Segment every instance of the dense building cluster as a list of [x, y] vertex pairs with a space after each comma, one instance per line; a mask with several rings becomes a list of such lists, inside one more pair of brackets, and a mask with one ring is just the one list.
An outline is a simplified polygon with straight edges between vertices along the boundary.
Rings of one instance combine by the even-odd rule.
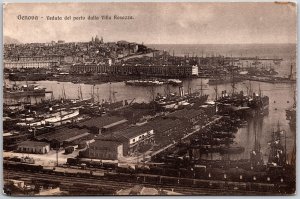
[[[105, 62], [108, 58], [115, 62], [122, 58], [135, 54], [150, 52], [151, 50], [146, 47], [142, 44], [133, 43], [125, 41], [111, 42], [104, 43], [103, 38], [99, 39], [97, 35], [96, 37], [89, 42], [74, 42], [66, 43], [63, 41], [53, 41], [49, 43], [37, 43], [15, 44], [8, 44], [4, 45], [4, 60], [5, 66], [10, 68], [17, 67], [35, 67], [30, 64], [36, 62], [57, 62], [61, 64], [67, 63], [86, 62], [101, 63]], [[22, 65], [27, 62], [30, 65]]]
[[[207, 122], [204, 118], [214, 113], [214, 106], [207, 107], [201, 107], [197, 109], [183, 109], [174, 112], [165, 117], [158, 117], [148, 121], [147, 123], [140, 125], [126, 125], [124, 118], [120, 117], [111, 116], [103, 118], [93, 118], [77, 125], [89, 129], [98, 129], [93, 132], [97, 133], [101, 132], [97, 137], [94, 143], [90, 144], [86, 151], [81, 153], [82, 157], [98, 159], [107, 159], [116, 160], [121, 158], [124, 156], [130, 156], [138, 154], [142, 151], [147, 150], [153, 146], [162, 147], [172, 143], [178, 140], [191, 131], [191, 129], [198, 125], [202, 126]], [[107, 121], [104, 126], [103, 120]]]

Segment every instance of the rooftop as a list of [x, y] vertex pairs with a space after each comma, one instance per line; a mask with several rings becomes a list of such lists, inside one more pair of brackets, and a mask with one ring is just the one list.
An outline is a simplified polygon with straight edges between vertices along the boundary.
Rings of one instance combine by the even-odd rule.
[[125, 138], [129, 139], [137, 136], [148, 131], [153, 130], [153, 127], [149, 125], [144, 125], [140, 126], [136, 126], [130, 127], [126, 129], [119, 131], [115, 132], [114, 135], [119, 136], [125, 137]]
[[104, 148], [105, 147], [117, 147], [121, 145], [122, 143], [121, 144], [120, 140], [114, 139], [99, 139], [97, 140], [101, 140], [101, 146], [97, 141], [90, 144], [89, 147], [91, 147], [95, 145], [95, 146], [99, 146], [99, 145]]
[[120, 124], [127, 122], [127, 120], [125, 118], [116, 116], [101, 116], [103, 117], [98, 117], [92, 118], [83, 122], [76, 124], [80, 127], [95, 127], [100, 129], [104, 127], [107, 128]]
[[199, 115], [203, 114], [203, 111], [194, 109], [184, 109], [180, 110], [173, 112], [168, 115], [168, 117], [172, 117], [182, 119], [180, 118], [191, 119]]
[[123, 130], [117, 131], [114, 132], [106, 135], [102, 135], [97, 137], [96, 139], [99, 140], [116, 141], [120, 142], [125, 141], [127, 141], [132, 138], [142, 134], [148, 131], [153, 130], [153, 127], [149, 125], [145, 124], [147, 125], [137, 126], [133, 126]]
[[163, 118], [159, 118], [148, 122], [146, 125], [152, 126], [155, 131], [162, 132], [166, 131], [173, 128], [173, 127], [183, 125], [182, 121], [178, 119]]
[[43, 147], [49, 145], [48, 143], [44, 142], [30, 141], [23, 141], [25, 142], [21, 142], [21, 143], [17, 145], [23, 147], [29, 147], [27, 146], [34, 147]]
[[86, 129], [82, 129], [72, 128], [71, 129], [67, 128], [63, 128], [53, 133], [49, 133], [38, 136], [34, 139], [40, 140], [44, 140], [49, 141], [56, 140], [60, 142], [74, 140], [77, 136], [77, 138], [84, 137], [81, 135], [88, 135], [87, 131]]

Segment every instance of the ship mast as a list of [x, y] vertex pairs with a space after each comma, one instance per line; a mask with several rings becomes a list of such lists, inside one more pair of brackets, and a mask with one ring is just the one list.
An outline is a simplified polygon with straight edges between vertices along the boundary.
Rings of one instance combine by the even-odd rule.
[[261, 88], [259, 83], [259, 95], [261, 98], [262, 94]]
[[149, 90], [150, 89], [149, 91], [150, 93], [150, 101], [154, 101], [155, 99], [155, 90], [154, 86], [150, 86]]
[[111, 85], [111, 81], [109, 84], [109, 103], [112, 103], [112, 96]]
[[78, 87], [78, 100], [82, 99], [80, 97], [80, 87]]
[[233, 59], [231, 54], [231, 65], [232, 79], [232, 95], [234, 95], [235, 91], [235, 81], [234, 70]]
[[200, 95], [202, 98], [203, 94], [203, 82], [201, 77], [200, 91]]
[[100, 100], [99, 97], [100, 99], [99, 92], [99, 88], [97, 86], [97, 100], [99, 104]]
[[188, 93], [190, 96], [191, 92], [191, 88], [190, 83], [191, 85], [190, 80], [189, 78], [188, 80], [188, 86], [187, 84], [188, 88]]
[[81, 86], [80, 84], [80, 94], [81, 100], [83, 100], [83, 96]]
[[250, 156], [251, 162], [251, 166], [256, 166], [263, 165], [263, 161], [261, 152], [260, 151], [260, 144], [257, 138], [257, 124], [255, 119], [254, 122], [254, 148], [251, 153]]
[[217, 107], [218, 93], [218, 84], [216, 84], [214, 89], [215, 91], [215, 113], [217, 113]]
[[285, 136], [284, 134], [285, 138], [285, 165], [287, 162], [287, 152], [286, 139], [287, 138], [286, 135], [286, 131], [284, 131]]
[[93, 104], [94, 102], [94, 85], [92, 85], [91, 90], [91, 98]]
[[51, 93], [51, 101], [54, 101], [55, 98], [54, 97], [53, 90]]
[[169, 97], [170, 93], [170, 89], [169, 84], [166, 84], [166, 86], [164, 90], [165, 94], [165, 96]]

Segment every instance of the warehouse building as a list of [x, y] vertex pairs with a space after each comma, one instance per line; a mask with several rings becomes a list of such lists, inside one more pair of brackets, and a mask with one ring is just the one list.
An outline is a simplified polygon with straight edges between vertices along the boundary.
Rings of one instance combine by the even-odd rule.
[[23, 153], [30, 153], [45, 154], [49, 152], [50, 150], [50, 144], [45, 142], [29, 141], [25, 141], [19, 144], [18, 143], [17, 151]]
[[179, 119], [163, 118], [158, 118], [148, 122], [147, 125], [153, 126], [154, 132], [155, 143], [160, 146], [164, 146], [168, 144], [175, 142], [173, 141], [177, 141], [186, 133], [190, 131], [191, 125], [188, 125], [190, 124]]
[[102, 135], [97, 138], [94, 143], [91, 144], [89, 148], [85, 151], [84, 156], [89, 158], [106, 159], [116, 160], [123, 156], [127, 156], [130, 155], [135, 154], [138, 150], [146, 145], [150, 145], [154, 143], [154, 132], [153, 128], [149, 125], [143, 125], [141, 126], [136, 126], [130, 127], [126, 129], [114, 132], [106, 135]]
[[171, 113], [166, 117], [170, 118], [179, 119], [183, 121], [187, 122], [193, 125], [193, 126], [197, 124], [201, 124], [201, 122], [205, 116], [205, 114], [203, 110], [199, 109], [183, 109]]
[[115, 137], [110, 137], [112, 138], [107, 138], [105, 139], [103, 138], [91, 144], [90, 143], [89, 149], [85, 152], [87, 153], [87, 157], [97, 159], [116, 160], [121, 159], [119, 158], [123, 157], [123, 145], [121, 141]]
[[89, 73], [93, 74], [98, 73], [107, 73], [121, 75], [137, 75], [163, 77], [187, 77], [198, 76], [198, 65], [156, 65], [134, 64], [129, 64], [115, 65], [103, 64], [103, 65], [92, 63], [86, 63], [84, 64], [75, 64], [71, 66], [70, 71], [71, 74], [84, 74]]
[[57, 130], [57, 131], [45, 134], [35, 137], [35, 140], [41, 141], [45, 142], [50, 143], [50, 147], [54, 149], [62, 147], [66, 147], [72, 145], [76, 145], [83, 141], [84, 140], [90, 140], [94, 138], [94, 135], [89, 133], [87, 129], [69, 128], [64, 128]]
[[128, 155], [133, 154], [141, 147], [144, 145], [153, 143], [154, 141], [154, 131], [152, 126], [148, 125], [144, 125], [140, 126], [134, 126], [115, 133], [114, 135], [121, 137], [121, 139], [123, 142], [123, 147], [124, 153]]
[[125, 118], [116, 116], [103, 116], [101, 117], [97, 117], [89, 119], [83, 122], [77, 124], [77, 127], [89, 129], [91, 133], [98, 134], [106, 134], [125, 127], [126, 126], [128, 122]]

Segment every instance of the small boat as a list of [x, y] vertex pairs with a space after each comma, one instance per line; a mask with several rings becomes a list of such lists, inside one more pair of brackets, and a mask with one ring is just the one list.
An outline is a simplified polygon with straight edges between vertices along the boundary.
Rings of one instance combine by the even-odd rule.
[[182, 83], [182, 81], [178, 79], [169, 79], [168, 78], [167, 83], [175, 86], [183, 84]]

